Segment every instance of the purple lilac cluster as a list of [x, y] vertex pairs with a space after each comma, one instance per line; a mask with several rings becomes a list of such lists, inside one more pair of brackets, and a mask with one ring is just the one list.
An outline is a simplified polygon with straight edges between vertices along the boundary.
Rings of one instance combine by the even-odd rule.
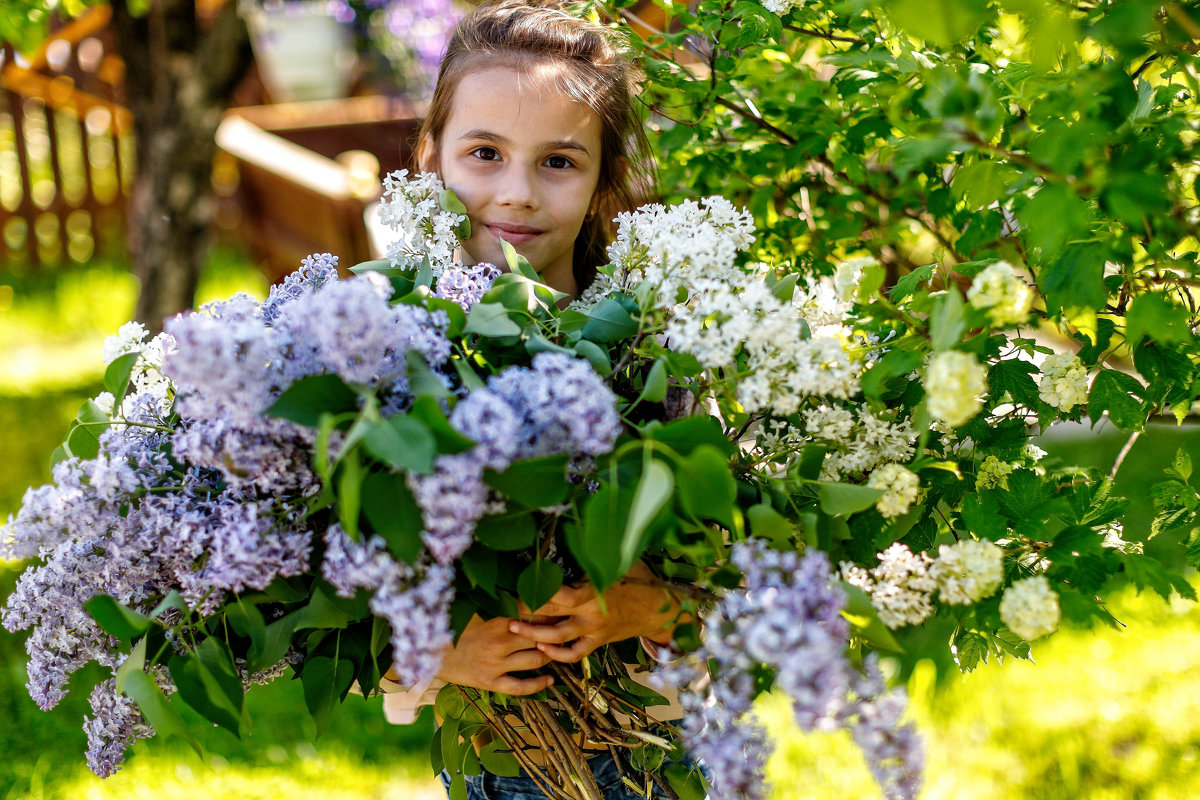
[[[0, 559], [40, 558], [21, 576], [0, 617], [8, 631], [29, 630], [28, 690], [41, 709], [51, 709], [65, 696], [70, 675], [92, 660], [114, 670], [122, 657], [118, 644], [94, 623], [83, 604], [101, 593], [143, 612], [174, 589], [201, 615], [217, 611], [229, 593], [264, 588], [277, 578], [304, 574], [309, 568], [313, 534], [304, 518], [304, 503], [321, 487], [310, 466], [312, 431], [260, 413], [296, 378], [327, 373], [376, 388], [387, 403], [406, 391], [407, 354], [414, 351], [437, 369], [450, 357], [445, 315], [409, 306], [391, 306], [391, 282], [370, 277], [339, 281], [334, 257], [313, 255], [262, 304], [242, 295], [167, 321], [174, 343], [165, 354], [162, 372], [172, 383], [167, 392], [134, 391], [122, 405], [124, 422], [115, 423], [102, 434], [96, 459], [69, 458], [54, 467], [52, 484], [28, 491], [21, 509], [0, 534]], [[379, 584], [377, 603], [394, 625], [424, 609], [433, 621], [426, 630], [402, 629], [423, 646], [447, 632], [449, 577], [445, 570], [429, 569], [422, 584]], [[93, 695], [93, 715], [88, 721], [89, 761], [99, 774], [112, 774], [130, 742], [147, 732], [129, 704], [103, 685]]]
[[392, 630], [393, 663], [399, 682], [411, 686], [424, 685], [435, 676], [440, 665], [442, 652], [451, 642], [449, 611], [452, 600], [453, 569], [439, 564], [424, 564], [413, 566], [397, 562], [387, 553], [384, 541], [377, 535], [359, 543], [352, 540], [334, 523], [325, 535], [326, 548], [322, 573], [340, 596], [351, 597], [361, 588], [373, 592], [370, 606], [373, 613], [387, 620]]
[[790, 698], [797, 723], [805, 730], [850, 728], [889, 798], [912, 798], [919, 783], [920, 757], [913, 733], [898, 726], [905, 699], [900, 694], [885, 695], [877, 671], [865, 678], [852, 670], [844, 654], [850, 629], [842, 614], [846, 601], [823, 552], [780, 552], [757, 540], [735, 544], [730, 560], [743, 573], [743, 587], [724, 596], [705, 619], [703, 647], [657, 672], [661, 685], [678, 687], [685, 714], [681, 729], [694, 754], [712, 770], [716, 798], [764, 798], [767, 793], [763, 770], [772, 747], [764, 730], [749, 712], [757, 692], [756, 674], [773, 674], [775, 687]]
[[422, 510], [425, 529], [421, 537], [437, 563], [450, 564], [470, 546], [477, 521], [488, 512], [490, 491], [483, 479], [485, 469], [502, 470], [515, 460], [554, 454], [593, 456], [609, 451], [621, 431], [615, 396], [587, 362], [560, 353], [544, 352], [535, 356], [530, 367], [512, 367], [489, 379], [486, 387], [474, 390], [454, 408], [449, 421], [460, 432], [477, 443], [475, 447], [462, 453], [439, 456], [430, 475], [408, 474], [407, 482]]
[[125, 695], [117, 691], [115, 679], [109, 678], [96, 685], [88, 699], [94, 715], [84, 718], [83, 729], [87, 735], [88, 747], [86, 755], [89, 768], [99, 777], [108, 777], [115, 774], [124, 760], [126, 751], [137, 739], [150, 738], [155, 732], [147, 723], [134, 702]]
[[447, 266], [437, 280], [434, 296], [454, 302], [465, 311], [478, 302], [502, 273], [498, 266], [484, 262], [471, 266]]

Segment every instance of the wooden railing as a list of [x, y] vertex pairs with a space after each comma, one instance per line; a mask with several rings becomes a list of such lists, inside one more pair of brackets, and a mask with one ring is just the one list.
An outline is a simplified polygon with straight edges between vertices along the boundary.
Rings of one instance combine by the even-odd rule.
[[103, 5], [56, 30], [33, 57], [25, 62], [5, 43], [0, 50], [0, 266], [16, 267], [87, 261], [95, 252], [120, 248], [134, 155], [131, 115], [121, 103], [120, 91], [124, 68], [105, 30], [111, 14]]

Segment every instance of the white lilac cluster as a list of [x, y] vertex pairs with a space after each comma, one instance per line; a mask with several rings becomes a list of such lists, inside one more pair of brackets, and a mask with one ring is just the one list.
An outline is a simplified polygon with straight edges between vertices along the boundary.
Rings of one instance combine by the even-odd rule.
[[1057, 628], [1061, 615], [1058, 597], [1043, 574], [1016, 581], [1004, 591], [999, 607], [1001, 620], [1015, 633], [1028, 641], [1053, 633]]
[[970, 305], [985, 312], [992, 326], [1003, 327], [1022, 324], [1028, 319], [1033, 299], [1033, 293], [1025, 281], [1015, 274], [1013, 266], [1005, 261], [998, 261], [985, 268], [976, 275], [967, 293], [967, 298]]
[[806, 435], [828, 447], [828, 451], [822, 465], [822, 480], [839, 480], [845, 476], [865, 474], [889, 463], [907, 462], [913, 455], [917, 435], [908, 419], [889, 420], [876, 416], [865, 405], [854, 409], [831, 405], [823, 405], [803, 411], [801, 415]]
[[906, 545], [896, 542], [879, 554], [879, 564], [869, 572], [873, 579], [870, 591], [872, 603], [881, 621], [889, 628], [920, 624], [934, 612], [931, 597], [938, 584], [929, 572], [933, 562], [926, 553], [912, 553]]
[[374, 536], [362, 542], [352, 541], [338, 524], [333, 524], [326, 532], [322, 574], [339, 596], [353, 597], [360, 588], [371, 592], [370, 606], [372, 613], [386, 620], [390, 625], [393, 667], [400, 683], [410, 686], [424, 685], [435, 676], [440, 666], [443, 649], [453, 641], [450, 625], [450, 606], [453, 599], [453, 569], [444, 565], [425, 563], [413, 566], [397, 561], [389, 555], [382, 537]]
[[441, 209], [440, 199], [446, 188], [434, 173], [417, 173], [409, 177], [408, 169], [388, 174], [383, 180], [384, 196], [378, 211], [381, 223], [391, 228], [395, 237], [388, 246], [386, 256], [393, 266], [403, 268], [418, 268], [427, 257], [433, 276], [440, 276], [444, 269], [454, 264], [454, 252], [460, 243], [455, 229], [466, 220], [466, 216]]
[[978, 466], [975, 485], [976, 489], [1007, 488], [1007, 476], [1013, 472], [1016, 467], [1012, 464], [1002, 461], [993, 455], [988, 455]]
[[136, 398], [153, 397], [164, 404], [168, 402], [171, 385], [161, 370], [165, 354], [174, 344], [171, 335], [160, 333], [147, 340], [148, 332], [140, 322], [132, 321], [122, 325], [115, 336], [108, 337], [103, 346], [102, 357], [105, 364], [109, 364], [121, 356], [135, 352], [139, 355], [130, 373], [130, 386], [121, 410], [114, 408], [115, 399], [111, 393], [105, 391], [96, 397], [95, 401], [106, 414], [116, 417], [124, 415], [130, 401]]
[[967, 422], [979, 412], [982, 406], [981, 400], [987, 389], [987, 369], [973, 356], [965, 352], [950, 350], [937, 353], [932, 356], [926, 369], [924, 384], [927, 398], [927, 410], [934, 419], [951, 427], [957, 427]]
[[950, 545], [944, 544], [940, 546], [938, 556], [930, 571], [937, 585], [940, 600], [951, 605], [969, 605], [994, 594], [1003, 583], [1003, 551], [992, 542], [979, 540], [965, 539]]
[[511, 367], [490, 378], [485, 387], [470, 392], [451, 412], [450, 424], [477, 445], [462, 453], [439, 455], [430, 474], [407, 473], [406, 480], [422, 511], [424, 526], [422, 538], [437, 564], [449, 564], [470, 546], [477, 521], [488, 512], [490, 491], [483, 479], [485, 469], [502, 471], [514, 460], [549, 455], [597, 456], [611, 449], [621, 429], [615, 396], [588, 362], [561, 353], [545, 352], [535, 355], [530, 367]]
[[891, 463], [874, 470], [869, 477], [866, 485], [870, 488], [881, 490], [885, 493], [876, 503], [876, 507], [882, 516], [889, 519], [904, 515], [918, 499], [920, 492], [920, 479], [914, 472], [900, 464]]
[[[902, 726], [894, 707], [896, 695], [886, 699], [881, 685], [857, 677], [844, 655], [850, 629], [842, 613], [847, 597], [836, 584], [824, 553], [777, 552], [758, 540], [735, 544], [730, 560], [743, 573], [743, 587], [727, 593], [704, 619], [703, 646], [682, 659], [661, 667], [655, 676], [660, 685], [678, 687], [685, 714], [681, 729], [691, 751], [710, 769], [715, 798], [764, 798], [768, 791], [763, 772], [772, 745], [765, 731], [749, 712], [758, 690], [752, 670], [761, 663], [774, 672], [774, 688], [790, 698], [796, 720], [804, 730], [850, 728], [889, 798], [914, 798], [919, 787], [922, 753], [911, 726]], [[698, 680], [708, 673], [711, 664], [711, 680]], [[870, 707], [882, 700], [884, 705], [876, 709]]]
[[1069, 411], [1076, 406], [1087, 402], [1088, 394], [1088, 370], [1079, 358], [1069, 353], [1054, 353], [1046, 357], [1040, 366], [1041, 375], [1038, 381], [1039, 397], [1048, 404], [1062, 411]]
[[461, 266], [453, 265], [445, 268], [436, 283], [434, 296], [454, 302], [466, 311], [478, 302], [502, 273], [500, 268], [492, 264], [485, 262], [470, 266]]

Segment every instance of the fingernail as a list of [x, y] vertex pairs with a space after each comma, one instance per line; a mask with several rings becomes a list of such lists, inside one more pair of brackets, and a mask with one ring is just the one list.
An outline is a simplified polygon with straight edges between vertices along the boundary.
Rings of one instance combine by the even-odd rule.
[[509, 629], [511, 633], [519, 633], [519, 626], [517, 622], [513, 622], [509, 624]]

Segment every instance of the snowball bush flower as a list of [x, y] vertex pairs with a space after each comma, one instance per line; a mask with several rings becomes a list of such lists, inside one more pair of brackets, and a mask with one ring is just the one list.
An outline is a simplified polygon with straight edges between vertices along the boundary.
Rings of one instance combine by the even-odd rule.
[[982, 406], [981, 398], [986, 392], [987, 368], [978, 362], [974, 356], [960, 351], [950, 350], [937, 353], [931, 358], [926, 371], [924, 384], [927, 396], [927, 409], [934, 419], [952, 427], [957, 427], [967, 422], [978, 413]]
[[967, 293], [968, 302], [974, 307], [985, 311], [993, 327], [1003, 327], [1022, 324], [1028, 318], [1034, 296], [1028, 285], [1014, 273], [1014, 267], [1006, 261], [998, 261], [985, 268], [976, 275]]
[[876, 507], [884, 518], [894, 518], [906, 514], [918, 498], [920, 490], [920, 479], [916, 474], [903, 465], [892, 463], [873, 470], [866, 485], [870, 488], [883, 490], [884, 494], [876, 503]]
[[1087, 402], [1088, 380], [1088, 370], [1075, 355], [1068, 353], [1052, 353], [1040, 365], [1041, 375], [1038, 382], [1039, 396], [1046, 403], [1063, 411], [1068, 411]]
[[880, 564], [870, 571], [874, 581], [871, 592], [872, 603], [876, 609], [881, 621], [890, 628], [919, 624], [929, 617], [933, 612], [931, 597], [938, 585], [928, 572], [933, 561], [924, 553], [912, 553], [906, 545], [896, 542], [879, 555]]
[[984, 489], [1000, 487], [1007, 487], [1007, 475], [1013, 472], [1015, 468], [1012, 464], [1002, 461], [993, 455], [988, 455], [979, 465], [976, 477], [976, 489]]
[[1028, 642], [1053, 632], [1057, 629], [1061, 614], [1058, 597], [1043, 574], [1013, 582], [1001, 598], [999, 610], [1002, 621], [1015, 633]]
[[994, 594], [1003, 582], [1003, 551], [992, 542], [977, 540], [965, 539], [950, 545], [940, 545], [938, 557], [929, 571], [936, 582], [940, 600], [953, 605], [969, 605]]

